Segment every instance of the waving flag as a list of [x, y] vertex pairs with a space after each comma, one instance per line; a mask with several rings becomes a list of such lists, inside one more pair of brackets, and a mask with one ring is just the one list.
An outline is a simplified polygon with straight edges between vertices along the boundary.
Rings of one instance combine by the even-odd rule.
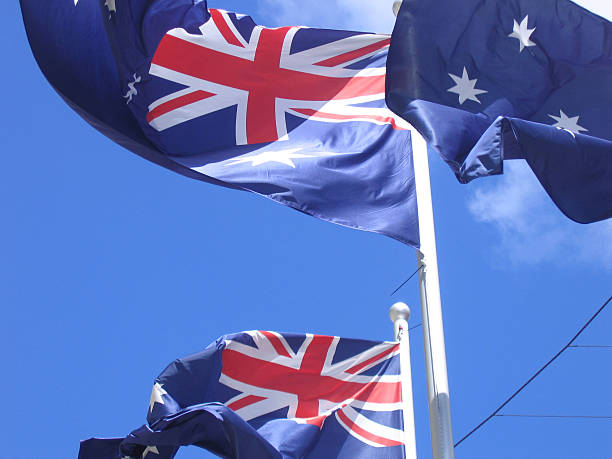
[[390, 36], [302, 27], [264, 28], [247, 16], [208, 8], [205, 1], [177, 0], [67, 1], [37, 2], [33, 0], [20, 0], [30, 43], [44, 74], [68, 103], [92, 125], [117, 142], [144, 157], [180, 173], [224, 186], [251, 191], [313, 216], [345, 226], [383, 234], [418, 247], [418, 228], [409, 125], [390, 111], [385, 104], [385, 75]]
[[[187, 87], [156, 100], [150, 106], [146, 121], [158, 131], [163, 131], [184, 122], [231, 107], [236, 106], [236, 124], [235, 139], [229, 138], [228, 146], [264, 143], [288, 138], [287, 113], [305, 119], [314, 117], [319, 121], [369, 121], [380, 124], [394, 124], [394, 117], [385, 108], [359, 107], [365, 102], [382, 101], [385, 83], [385, 67], [350, 68], [349, 64], [355, 64], [375, 56], [388, 47], [390, 40], [387, 36], [358, 34], [307, 49], [290, 53], [300, 27], [288, 27], [273, 29], [258, 27], [248, 18], [213, 9], [209, 11], [212, 18], [201, 27], [201, 34], [191, 34], [182, 29], [171, 30], [164, 37], [158, 47], [149, 70], [150, 74]], [[214, 132], [206, 132], [205, 137], [213, 137]]]
[[436, 0], [432, 4], [416, 0], [404, 0], [400, 9], [392, 40], [388, 63], [387, 100], [390, 108], [414, 125], [451, 166], [463, 183], [478, 177], [502, 173], [504, 159], [525, 159], [557, 206], [570, 218], [578, 222], [587, 223], [612, 217], [612, 40], [612, 24], [568, 0]]
[[82, 442], [79, 459], [111, 459], [126, 457], [145, 457], [148, 452], [161, 459], [173, 458], [180, 446], [194, 444], [226, 457], [289, 458], [403, 458], [400, 367], [398, 343], [385, 342], [381, 343], [317, 335], [299, 335], [260, 331], [253, 331], [223, 337], [198, 354], [173, 362], [155, 381], [149, 405], [148, 424], [134, 431], [124, 439], [92, 439]]

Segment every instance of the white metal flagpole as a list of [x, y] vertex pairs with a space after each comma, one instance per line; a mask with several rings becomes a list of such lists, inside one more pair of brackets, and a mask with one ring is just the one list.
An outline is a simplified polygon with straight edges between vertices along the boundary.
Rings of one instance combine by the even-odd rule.
[[[431, 438], [434, 459], [454, 459], [454, 449], [451, 418], [449, 386], [448, 381], [439, 278], [429, 166], [426, 141], [413, 127], [411, 129], [413, 161], [418, 212], [420, 247], [417, 251], [417, 259], [419, 270], [419, 279], [426, 367]], [[397, 16], [403, 0], [394, 1], [392, 12]]]
[[434, 459], [454, 459], [454, 454], [449, 393], [441, 302], [431, 189], [427, 145], [422, 136], [413, 129], [411, 133], [417, 199], [420, 240], [420, 250], [416, 251], [419, 269], [419, 278], [428, 392], [428, 398], [433, 455]]
[[400, 364], [402, 395], [403, 427], [404, 435], [405, 459], [417, 459], [413, 399], [411, 368], [408, 321], [410, 316], [410, 309], [406, 304], [399, 302], [393, 305], [390, 309], [389, 314], [394, 326], [394, 339], [399, 342], [400, 348]]
[[[419, 282], [421, 302], [427, 379], [429, 413], [433, 455], [434, 459], [454, 459], [454, 453], [449, 392], [439, 280], [437, 255], [427, 145], [424, 138], [413, 128], [411, 128], [413, 160], [418, 212], [420, 248], [417, 252], [417, 260], [419, 269]], [[402, 2], [401, 0], [393, 3], [393, 13], [397, 16]]]

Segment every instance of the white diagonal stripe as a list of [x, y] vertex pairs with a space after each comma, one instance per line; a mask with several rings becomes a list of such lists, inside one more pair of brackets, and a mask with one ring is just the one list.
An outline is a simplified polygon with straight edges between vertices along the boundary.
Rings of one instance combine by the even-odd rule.
[[[350, 406], [346, 406], [341, 410], [350, 420], [363, 429], [377, 436], [400, 443], [403, 443], [403, 431], [401, 430], [392, 428], [375, 422], [360, 414]], [[384, 447], [386, 446], [363, 437], [350, 428], [336, 415], [336, 418], [339, 422], [350, 434], [371, 445], [377, 447]]]

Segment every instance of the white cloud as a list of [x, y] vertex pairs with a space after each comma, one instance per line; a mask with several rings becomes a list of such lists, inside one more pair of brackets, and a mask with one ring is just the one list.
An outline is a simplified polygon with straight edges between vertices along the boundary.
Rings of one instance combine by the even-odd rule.
[[391, 33], [395, 19], [391, 9], [394, 0], [262, 0], [258, 0], [258, 5], [261, 13], [266, 17], [274, 20], [274, 24], [265, 24], [271, 26], [298, 25], [370, 32]]
[[493, 225], [502, 243], [496, 249], [503, 258], [517, 264], [535, 264], [544, 262], [589, 263], [612, 270], [612, 220], [586, 225], [577, 224], [566, 217], [558, 210], [539, 183], [529, 167], [524, 161], [508, 161], [504, 163], [505, 174], [495, 178], [484, 178], [471, 183], [474, 188], [469, 197], [468, 208], [477, 221]]

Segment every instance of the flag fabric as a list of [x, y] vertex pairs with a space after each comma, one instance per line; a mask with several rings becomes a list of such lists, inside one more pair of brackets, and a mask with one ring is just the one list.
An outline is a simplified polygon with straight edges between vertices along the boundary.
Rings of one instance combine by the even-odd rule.
[[167, 459], [174, 457], [180, 446], [197, 445], [225, 458], [253, 457], [259, 459], [319, 458], [389, 459], [404, 458], [402, 402], [399, 356], [399, 344], [394, 342], [377, 342], [309, 334], [289, 334], [261, 331], [253, 331], [224, 336], [199, 353], [173, 362], [155, 380], [148, 409], [147, 423], [124, 438], [86, 440], [81, 443], [79, 459], [126, 459], [130, 458]]
[[399, 11], [388, 58], [387, 103], [392, 110], [410, 122], [441, 155], [464, 183], [477, 177], [503, 173], [503, 159], [525, 159], [556, 205], [570, 218], [578, 222], [587, 223], [612, 217], [612, 23], [567, 0], [435, 0], [431, 2], [404, 0]]
[[303, 27], [264, 28], [247, 16], [209, 8], [204, 0], [144, 0], [52, 1], [20, 0], [29, 40], [35, 56], [46, 77], [65, 100], [93, 126], [128, 149], [167, 168], [204, 181], [257, 193], [300, 211], [340, 225], [384, 234], [413, 246], [418, 247], [418, 225], [409, 124], [388, 109], [385, 102], [385, 72], [390, 36]]

